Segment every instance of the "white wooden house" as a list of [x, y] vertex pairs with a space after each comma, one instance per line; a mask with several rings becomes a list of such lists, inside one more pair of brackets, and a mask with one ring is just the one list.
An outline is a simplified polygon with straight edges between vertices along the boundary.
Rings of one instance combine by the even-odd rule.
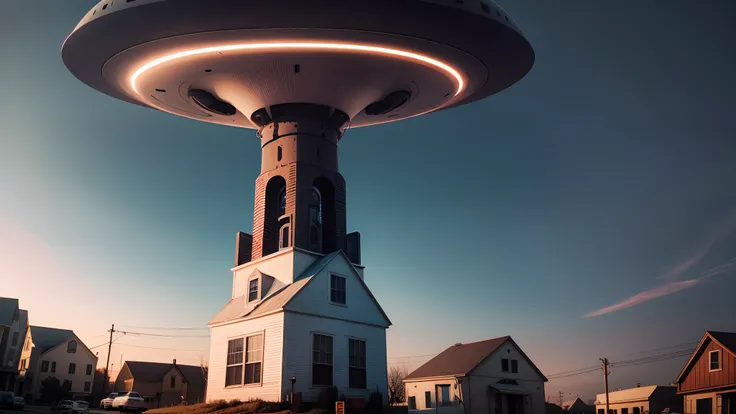
[[316, 401], [321, 390], [331, 386], [337, 387], [340, 396], [368, 398], [371, 392], [378, 391], [387, 399], [386, 331], [390, 321], [364, 282], [362, 267], [351, 263], [341, 250], [324, 255], [297, 248], [289, 248], [234, 268], [232, 299], [210, 323], [211, 337], [207, 397], [208, 401], [259, 398], [271, 401], [286, 401], [291, 390], [291, 377], [295, 378], [295, 392], [302, 393], [302, 401]]
[[535, 365], [509, 336], [482, 341], [453, 345], [408, 375], [405, 380], [406, 394], [410, 414], [423, 412], [443, 414], [545, 414], [545, 398], [544, 383], [548, 380]]

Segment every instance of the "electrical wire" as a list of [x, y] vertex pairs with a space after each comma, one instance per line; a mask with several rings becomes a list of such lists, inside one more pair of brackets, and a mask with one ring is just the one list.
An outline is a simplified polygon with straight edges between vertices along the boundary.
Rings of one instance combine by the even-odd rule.
[[159, 334], [140, 332], [134, 332], [128, 331], [116, 330], [116, 332], [119, 332], [125, 335], [144, 336], [158, 337], [175, 338], [209, 338], [209, 335], [183, 335], [163, 334]]
[[209, 328], [205, 327], [206, 328], [184, 327], [160, 327], [140, 326], [120, 325], [121, 327], [126, 328], [136, 329], [153, 330], [203, 330], [209, 330]]

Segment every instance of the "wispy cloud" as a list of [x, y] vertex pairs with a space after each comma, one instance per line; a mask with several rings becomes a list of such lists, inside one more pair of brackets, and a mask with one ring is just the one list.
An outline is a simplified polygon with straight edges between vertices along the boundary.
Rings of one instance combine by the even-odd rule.
[[669, 295], [698, 285], [706, 282], [712, 277], [719, 274], [727, 273], [736, 269], [736, 257], [723, 264], [712, 268], [702, 273], [696, 278], [688, 280], [667, 283], [663, 285], [641, 292], [627, 299], [613, 305], [588, 313], [583, 317], [594, 317], [614, 312], [639, 305], [657, 298]]
[[693, 254], [664, 274], [658, 277], [670, 281], [679, 279], [681, 275], [700, 262], [705, 256], [709, 254], [712, 247], [733, 231], [736, 226], [736, 214], [732, 214], [724, 220], [718, 223], [716, 227], [712, 229], [709, 233], [694, 250]]

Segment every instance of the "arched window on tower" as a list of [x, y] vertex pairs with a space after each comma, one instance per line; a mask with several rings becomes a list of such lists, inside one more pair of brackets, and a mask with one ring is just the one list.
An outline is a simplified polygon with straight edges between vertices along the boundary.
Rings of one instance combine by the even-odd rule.
[[76, 353], [77, 347], [77, 343], [75, 340], [71, 340], [73, 341], [68, 342], [67, 347], [67, 353]]
[[289, 217], [284, 217], [286, 210], [286, 182], [284, 178], [280, 176], [274, 176], [268, 182], [266, 186], [265, 197], [265, 206], [263, 228], [262, 251], [262, 257], [276, 252], [281, 249], [281, 232], [285, 223], [288, 224]]
[[[313, 181], [312, 198], [310, 201], [310, 250], [322, 253], [330, 253], [337, 250], [336, 241], [336, 231], [335, 190], [331, 181], [324, 177], [319, 177]], [[316, 206], [314, 216], [312, 213], [312, 204]], [[314, 248], [312, 242], [316, 242]]]
[[320, 191], [316, 187], [312, 187], [312, 189], [309, 204], [309, 220], [310, 225], [309, 238], [309, 242], [310, 250], [317, 252], [322, 252], [322, 199]]

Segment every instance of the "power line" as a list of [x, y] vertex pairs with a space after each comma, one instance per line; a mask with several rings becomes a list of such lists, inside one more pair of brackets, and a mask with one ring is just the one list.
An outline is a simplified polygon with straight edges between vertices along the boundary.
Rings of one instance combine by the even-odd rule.
[[434, 353], [432, 354], [415, 355], [411, 356], [391, 357], [388, 357], [388, 359], [408, 359], [424, 357], [432, 357], [437, 355], [440, 353]]
[[141, 332], [121, 331], [115, 331], [122, 333], [126, 335], [145, 336], [159, 337], [176, 338], [209, 338], [209, 335], [184, 335], [162, 334], [158, 334]]
[[122, 343], [121, 343], [117, 345], [122, 346], [150, 349], [161, 350], [177, 351], [196, 352], [206, 352], [205, 350], [197, 349], [192, 349], [170, 348], [153, 347], [147, 346], [137, 345]]
[[694, 341], [696, 342], [691, 342], [675, 345], [660, 348], [648, 350], [649, 351], [642, 351], [623, 355], [626, 356], [630, 356], [644, 354], [652, 352], [670, 349], [679, 348], [685, 346], [687, 346], [696, 345], [700, 343], [700, 341]]
[[209, 328], [182, 327], [156, 327], [136, 326], [124, 325], [120, 325], [121, 327], [128, 328], [136, 329], [153, 330], [209, 330]]

